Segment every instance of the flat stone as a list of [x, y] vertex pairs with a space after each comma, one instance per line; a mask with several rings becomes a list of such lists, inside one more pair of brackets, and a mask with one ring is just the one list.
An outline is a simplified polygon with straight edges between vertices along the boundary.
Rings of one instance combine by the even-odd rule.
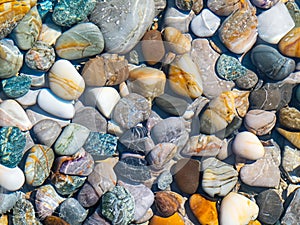
[[62, 130], [61, 127], [58, 122], [49, 119], [45, 119], [38, 122], [38, 123], [34, 125], [33, 130], [33, 131], [37, 138], [40, 143], [45, 145], [51, 147], [57, 139], [60, 134]]
[[75, 225], [81, 225], [83, 221], [84, 221], [88, 214], [88, 210], [84, 209], [76, 199], [72, 198], [67, 198], [60, 206], [59, 212], [59, 216], [63, 219], [70, 224]]
[[300, 181], [300, 170], [299, 172], [300, 164], [300, 153], [299, 149], [295, 148], [291, 148], [290, 146], [284, 146], [284, 149], [282, 163], [282, 167], [286, 174], [289, 180], [293, 183], [299, 183]]
[[155, 98], [155, 101], [156, 105], [164, 111], [176, 116], [182, 116], [186, 110], [188, 106], [188, 103], [183, 99], [179, 98], [166, 94], [162, 94]]
[[299, 224], [300, 222], [300, 188], [298, 188], [295, 192], [295, 194], [291, 202], [286, 211], [284, 216], [281, 221], [282, 224]]
[[239, 88], [247, 90], [254, 88], [255, 86], [258, 82], [258, 76], [252, 71], [247, 69], [247, 71], [245, 75], [236, 79], [235, 82], [235, 83]]

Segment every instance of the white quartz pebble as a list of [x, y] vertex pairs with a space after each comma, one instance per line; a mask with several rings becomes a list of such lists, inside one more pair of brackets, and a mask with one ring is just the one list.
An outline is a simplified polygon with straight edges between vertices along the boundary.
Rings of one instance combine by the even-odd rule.
[[1, 186], [9, 191], [15, 191], [21, 188], [23, 185], [25, 181], [25, 177], [23, 171], [19, 168], [18, 167], [12, 168], [7, 167], [0, 164], [0, 186]]
[[17, 102], [23, 106], [30, 106], [35, 105], [37, 101], [37, 97], [40, 91], [41, 90], [29, 90], [26, 94], [20, 97], [15, 99]]
[[250, 132], [246, 131], [245, 131], [236, 135], [236, 136], [233, 142], [233, 151], [236, 155], [249, 160], [256, 160], [264, 156], [265, 151], [263, 146], [257, 136]]
[[74, 117], [75, 111], [72, 101], [67, 101], [57, 97], [56, 95], [52, 93], [50, 89], [42, 89], [39, 94], [37, 100], [37, 102], [41, 109], [42, 109], [48, 113], [63, 119], [71, 119]]
[[216, 31], [220, 25], [220, 18], [207, 9], [203, 9], [201, 13], [195, 17], [193, 19], [191, 23], [191, 29], [194, 34], [199, 37], [209, 37], [213, 35]]

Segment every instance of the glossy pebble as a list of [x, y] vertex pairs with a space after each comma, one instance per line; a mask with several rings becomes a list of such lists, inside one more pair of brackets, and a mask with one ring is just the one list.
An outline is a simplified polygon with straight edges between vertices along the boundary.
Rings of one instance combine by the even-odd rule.
[[59, 214], [60, 217], [70, 224], [75, 225], [80, 225], [84, 221], [88, 214], [88, 210], [84, 209], [80, 204], [75, 198], [68, 198], [60, 205]]
[[27, 93], [29, 92], [31, 84], [31, 78], [27, 76], [15, 76], [10, 78], [2, 80], [2, 88], [4, 92], [8, 97], [13, 98], [18, 98], [23, 96]]
[[199, 15], [198, 15], [192, 20], [191, 25], [191, 29], [194, 34], [199, 37], [209, 37], [213, 35], [216, 31], [220, 25], [220, 18], [218, 17], [209, 10], [207, 9], [203, 9]]
[[177, 225], [183, 225], [185, 224], [183, 219], [181, 217], [179, 213], [174, 213], [173, 215], [166, 218], [155, 215], [151, 218], [149, 225], [164, 225], [168, 224]]
[[0, 186], [9, 191], [15, 191], [21, 188], [23, 185], [25, 181], [25, 177], [23, 171], [18, 167], [11, 168], [4, 166], [1, 163], [0, 166]]
[[12, 211], [13, 211], [13, 219], [12, 217], [13, 224], [34, 224], [39, 225], [41, 224], [37, 218], [36, 219], [34, 207], [33, 205], [30, 201], [23, 198], [20, 198], [16, 203]]
[[235, 80], [246, 75], [247, 71], [247, 69], [241, 65], [241, 63], [235, 58], [231, 56], [224, 54], [222, 54], [219, 58], [216, 65], [217, 71], [219, 75], [220, 76], [224, 79], [229, 80]]
[[38, 123], [34, 125], [33, 130], [33, 131], [37, 138], [40, 143], [47, 146], [51, 147], [54, 143], [58, 137], [62, 130], [60, 125], [56, 121], [49, 119], [45, 119], [38, 122]]
[[173, 27], [166, 27], [163, 32], [163, 36], [165, 41], [166, 41], [173, 52], [177, 54], [184, 54], [189, 52], [191, 48], [191, 43], [189, 39], [180, 32], [180, 31]]

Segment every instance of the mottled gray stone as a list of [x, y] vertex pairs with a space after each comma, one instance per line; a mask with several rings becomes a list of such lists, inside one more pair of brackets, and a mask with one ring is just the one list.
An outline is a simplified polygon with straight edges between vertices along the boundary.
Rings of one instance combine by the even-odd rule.
[[77, 199], [82, 206], [85, 207], [90, 207], [96, 204], [100, 198], [100, 197], [96, 192], [89, 182], [86, 182], [82, 187], [79, 192], [77, 198]]
[[299, 183], [300, 181], [300, 153], [299, 149], [295, 148], [291, 148], [290, 146], [285, 146], [284, 148], [282, 164], [282, 167], [290, 181], [293, 183]]
[[167, 94], [163, 94], [155, 98], [155, 102], [159, 108], [160, 108], [166, 112], [176, 116], [180, 116], [183, 115], [186, 110], [188, 106], [188, 103], [184, 100], [180, 98], [175, 97]]
[[68, 198], [60, 205], [59, 216], [63, 219], [70, 224], [75, 225], [80, 225], [84, 221], [87, 216], [88, 212], [88, 210], [85, 210], [76, 199], [72, 198]]
[[167, 171], [162, 172], [158, 178], [157, 181], [158, 188], [162, 190], [166, 190], [170, 185], [173, 181], [173, 179], [172, 175], [170, 171], [166, 170]]
[[295, 192], [295, 194], [288, 208], [287, 209], [285, 214], [282, 220], [281, 219], [281, 224], [284, 225], [296, 225], [300, 224], [300, 188], [298, 188]]
[[39, 121], [33, 128], [33, 131], [37, 138], [40, 143], [50, 147], [52, 146], [60, 134], [62, 129], [61, 130], [61, 126], [55, 121], [48, 119], [47, 119]]

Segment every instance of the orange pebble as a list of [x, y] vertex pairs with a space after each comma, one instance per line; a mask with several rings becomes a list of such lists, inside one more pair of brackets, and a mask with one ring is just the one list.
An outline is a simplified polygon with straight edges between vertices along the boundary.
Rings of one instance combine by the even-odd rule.
[[178, 213], [175, 213], [171, 216], [166, 218], [155, 215], [154, 215], [150, 221], [149, 225], [185, 225], [184, 221], [180, 216]]
[[257, 220], [253, 221], [253, 220], [249, 222], [248, 225], [261, 225], [261, 223]]

